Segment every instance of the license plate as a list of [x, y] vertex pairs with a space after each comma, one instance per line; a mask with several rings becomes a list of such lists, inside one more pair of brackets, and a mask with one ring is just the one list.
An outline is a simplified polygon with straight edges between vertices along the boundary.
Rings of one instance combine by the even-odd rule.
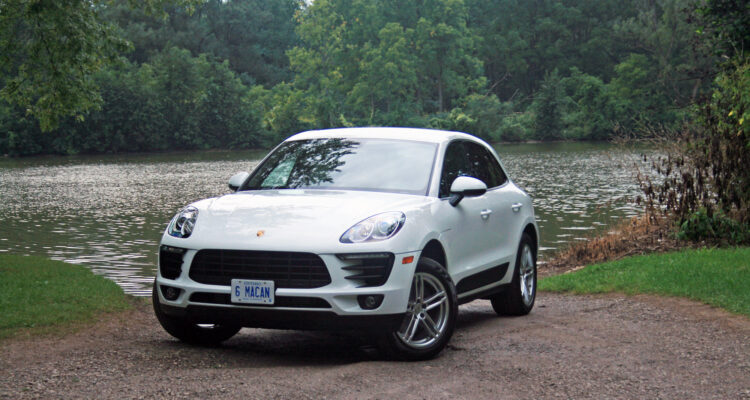
[[231, 283], [232, 287], [231, 296], [231, 302], [235, 303], [249, 304], [274, 305], [274, 281], [232, 279]]

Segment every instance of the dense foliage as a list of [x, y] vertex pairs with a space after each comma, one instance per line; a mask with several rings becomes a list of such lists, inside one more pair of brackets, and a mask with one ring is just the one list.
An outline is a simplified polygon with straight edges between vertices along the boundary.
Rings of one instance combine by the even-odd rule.
[[724, 59], [714, 80], [714, 89], [710, 97], [696, 106], [695, 123], [684, 130], [676, 137], [676, 147], [668, 156], [655, 160], [652, 165], [661, 178], [655, 182], [644, 180], [646, 206], [650, 209], [662, 212], [675, 219], [680, 228], [680, 237], [692, 240], [715, 240], [732, 243], [750, 243], [750, 147], [750, 58], [745, 54], [742, 46], [750, 44], [750, 30], [747, 25], [750, 20], [750, 3], [742, 1], [708, 0], [699, 11], [700, 31], [706, 34], [717, 51]]
[[[46, 130], [57, 126], [61, 118], [71, 115], [82, 119], [82, 112], [102, 106], [102, 100], [92, 76], [103, 67], [112, 63], [120, 53], [128, 49], [129, 43], [115, 32], [116, 27], [112, 22], [102, 20], [100, 11], [109, 5], [103, 0], [52, 1], [48, 0], [8, 0], [0, 2], [0, 81], [0, 97], [23, 108], [27, 114], [37, 118], [41, 127]], [[198, 0], [146, 0], [137, 2], [140, 8], [151, 15], [162, 15], [165, 4], [177, 4], [190, 10]], [[132, 6], [136, 0], [127, 0]]]
[[103, 111], [91, 112], [84, 121], [66, 120], [52, 133], [43, 132], [17, 108], [3, 110], [8, 114], [0, 114], [0, 140], [0, 147], [13, 154], [66, 153], [105, 153], [177, 149], [196, 149], [261, 146], [256, 133], [261, 130], [261, 117], [252, 105], [248, 93], [248, 89], [228, 66], [228, 62], [210, 61], [205, 54], [194, 58], [187, 50], [171, 47], [157, 54], [149, 62], [138, 65], [123, 60], [117, 66], [96, 73], [92, 78], [93, 83], [99, 86], [104, 106]]
[[599, 140], [637, 131], [644, 126], [677, 126], [689, 118], [689, 107], [710, 87], [716, 53], [705, 46], [710, 30], [696, 34], [705, 24], [694, 22], [711, 14], [710, 7], [693, 10], [691, 0], [388, 0], [183, 0], [54, 2], [43, 0], [15, 0], [0, 3], [0, 43], [13, 51], [2, 53], [0, 80], [4, 101], [0, 99], [0, 154], [23, 155], [47, 153], [111, 152], [230, 147], [267, 146], [306, 128], [370, 125], [434, 127], [467, 131], [489, 140]]

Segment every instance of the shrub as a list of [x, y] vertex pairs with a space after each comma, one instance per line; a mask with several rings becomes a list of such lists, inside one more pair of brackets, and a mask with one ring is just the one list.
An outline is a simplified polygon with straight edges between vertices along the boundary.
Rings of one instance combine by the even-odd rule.
[[609, 89], [600, 78], [583, 73], [576, 68], [572, 68], [570, 77], [563, 78], [561, 81], [566, 97], [564, 114], [562, 118], [564, 125], [564, 137], [570, 139], [603, 140], [611, 136], [614, 129], [614, 122], [617, 118], [614, 111], [615, 105]]
[[510, 114], [512, 106], [508, 103], [501, 103], [494, 94], [488, 95], [471, 94], [467, 96], [460, 101], [461, 106], [454, 108], [448, 113], [437, 113], [432, 116], [429, 121], [429, 126], [433, 128], [457, 131], [469, 133], [488, 141], [496, 141], [501, 140], [500, 128], [506, 115]]
[[719, 211], [712, 214], [703, 207], [688, 217], [680, 226], [677, 237], [682, 240], [698, 241], [703, 240], [717, 241], [734, 245], [739, 244], [746, 244], [750, 242], [750, 225], [739, 222], [726, 216], [723, 212]]
[[506, 115], [497, 131], [498, 135], [497, 140], [511, 142], [527, 140], [533, 137], [534, 131], [535, 114], [532, 112], [519, 112]]

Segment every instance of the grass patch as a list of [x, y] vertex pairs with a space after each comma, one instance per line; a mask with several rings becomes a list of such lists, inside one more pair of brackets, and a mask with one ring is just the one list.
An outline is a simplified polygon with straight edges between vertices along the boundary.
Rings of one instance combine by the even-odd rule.
[[610, 262], [592, 265], [575, 272], [545, 278], [539, 281], [539, 289], [547, 291], [571, 292], [579, 294], [590, 293], [622, 292], [628, 294], [642, 293], [684, 297], [699, 301], [750, 317], [750, 248], [733, 248], [729, 249], [708, 249], [686, 250], [671, 253], [636, 256]]
[[0, 339], [12, 337], [22, 332], [35, 333], [48, 333], [60, 330], [68, 331], [78, 325], [95, 321], [96, 317], [103, 313], [131, 309], [132, 303], [117, 284], [103, 277], [95, 275], [84, 267], [38, 257], [7, 255], [0, 255]]

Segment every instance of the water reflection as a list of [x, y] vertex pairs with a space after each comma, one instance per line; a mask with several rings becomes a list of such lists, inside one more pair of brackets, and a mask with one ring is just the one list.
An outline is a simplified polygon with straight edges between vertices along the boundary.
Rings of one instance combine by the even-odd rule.
[[90, 267], [94, 272], [110, 277], [129, 293], [147, 296], [155, 269], [157, 243], [169, 219], [185, 204], [203, 198], [228, 193], [226, 181], [235, 171], [252, 169], [265, 152], [207, 152], [194, 154], [149, 155], [108, 157], [43, 158], [0, 161], [0, 251], [42, 256]]
[[594, 231], [603, 229], [621, 220], [638, 214], [641, 208], [633, 202], [639, 191], [635, 177], [636, 165], [645, 170], [645, 165], [639, 155], [645, 153], [654, 153], [651, 149], [643, 147], [626, 147], [600, 143], [553, 143], [545, 144], [500, 145], [495, 146], [512, 178], [534, 198], [534, 205], [541, 232], [542, 257], [565, 244], [577, 240], [586, 240]]
[[[0, 160], [0, 252], [46, 256], [55, 259], [86, 266], [116, 282], [130, 294], [147, 295], [155, 270], [157, 244], [166, 223], [185, 204], [200, 199], [227, 193], [226, 181], [234, 172], [252, 169], [266, 152], [210, 152], [151, 155], [80, 157], [52, 157]], [[534, 144], [530, 145], [500, 145], [496, 147], [513, 179], [532, 195], [542, 231], [543, 254], [572, 240], [581, 240], [593, 230], [608, 226], [614, 221], [636, 214], [639, 210], [630, 200], [637, 192], [631, 165], [640, 150], [625, 149], [605, 144]]]

